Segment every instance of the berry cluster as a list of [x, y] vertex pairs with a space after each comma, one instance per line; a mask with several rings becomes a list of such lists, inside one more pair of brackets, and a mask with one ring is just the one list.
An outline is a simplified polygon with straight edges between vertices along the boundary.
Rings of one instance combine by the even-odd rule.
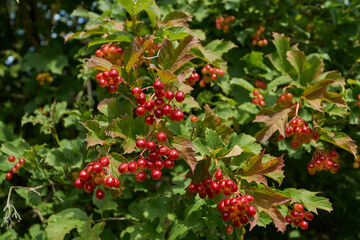
[[97, 73], [96, 78], [100, 87], [106, 87], [107, 85], [109, 93], [113, 93], [117, 92], [118, 87], [122, 82], [123, 81], [119, 73], [116, 69], [112, 69], [109, 71], [104, 71]]
[[[12, 179], [14, 173], [15, 175], [17, 172], [21, 167], [21, 166], [25, 164], [26, 162], [24, 158], [20, 158], [19, 160], [10, 171], [6, 173], [6, 179], [10, 180], [11, 179]], [[15, 156], [9, 156], [8, 159], [9, 162], [15, 162], [16, 159]]]
[[194, 192], [198, 193], [200, 198], [206, 198], [206, 196], [209, 198], [214, 198], [214, 196], [219, 194], [221, 193], [224, 195], [228, 196], [238, 191], [237, 185], [230, 179], [223, 179], [223, 174], [221, 170], [217, 170], [214, 175], [215, 180], [211, 180], [213, 179], [211, 177], [207, 177], [203, 179], [202, 183], [197, 184], [192, 182], [189, 186], [188, 188], [190, 192]]
[[[183, 102], [185, 98], [185, 94], [176, 87], [172, 85], [164, 85], [160, 80], [156, 80], [153, 85], [143, 89], [136, 87], [132, 88], [131, 92], [134, 97], [136, 97], [136, 102], [139, 104], [136, 109], [136, 114], [139, 116], [143, 116], [147, 110], [149, 113], [145, 118], [145, 122], [147, 125], [151, 125], [155, 122], [155, 117], [158, 119], [165, 116], [169, 116], [171, 121], [181, 122], [184, 118], [184, 115], [182, 111], [178, 109], [174, 102], [174, 98], [179, 103]], [[147, 101], [146, 96], [142, 91], [149, 88], [154, 88], [155, 94]], [[175, 93], [169, 88], [173, 87], [177, 89]], [[154, 95], [156, 96], [156, 100], [151, 100]], [[171, 102], [173, 106], [170, 105]]]
[[[78, 190], [84, 188], [85, 192], [89, 193], [93, 192], [96, 186], [101, 185], [106, 188], [119, 188], [120, 184], [119, 180], [111, 175], [109, 165], [110, 163], [108, 157], [101, 157], [100, 161], [96, 161], [88, 163], [86, 167], [80, 171], [78, 178], [76, 178], [75, 182], [75, 186]], [[105, 193], [102, 189], [98, 188], [95, 193], [95, 197], [100, 200], [105, 197]]]
[[[305, 211], [304, 213], [304, 208], [302, 204], [297, 203], [294, 205], [294, 209], [290, 211], [287, 216], [286, 214], [285, 220], [290, 224], [294, 224], [292, 225], [296, 227], [300, 226], [301, 229], [306, 230], [308, 227], [308, 221], [314, 220], [313, 219], [314, 217], [312, 213], [308, 211]], [[303, 219], [305, 218], [306, 220]]]
[[45, 82], [52, 83], [54, 79], [53, 78], [49, 73], [40, 73], [36, 76], [36, 80], [40, 83], [38, 84], [43, 85]]
[[[122, 163], [118, 169], [121, 174], [127, 173], [127, 172], [135, 174], [135, 179], [140, 182], [144, 181], [146, 178], [146, 172], [143, 170], [147, 169], [151, 170], [150, 176], [155, 180], [161, 179], [162, 174], [161, 170], [164, 167], [170, 169], [175, 166], [175, 160], [177, 160], [179, 156], [178, 152], [174, 149], [170, 149], [163, 145], [159, 145], [152, 141], [147, 142], [143, 139], [137, 139], [136, 144], [137, 148], [144, 149], [138, 157], [141, 157], [136, 161], [134, 160], [128, 163]], [[167, 139], [166, 134], [162, 132], [157, 132], [156, 138], [159, 143], [164, 143]], [[146, 150], [148, 151], [146, 160], [143, 155]]]
[[255, 86], [260, 89], [266, 89], [267, 87], [267, 85], [264, 81], [258, 80], [255, 81]]
[[222, 30], [224, 33], [228, 33], [229, 31], [229, 22], [234, 21], [235, 21], [235, 16], [231, 16], [225, 17], [221, 16], [217, 18], [216, 19], [216, 27], [218, 30]]
[[277, 104], [283, 105], [288, 108], [292, 106], [293, 97], [291, 93], [284, 93], [286, 94], [282, 94], [279, 98], [277, 102]]
[[201, 70], [201, 72], [203, 76], [199, 83], [200, 87], [205, 87], [206, 84], [210, 82], [210, 78], [212, 81], [216, 81], [218, 76], [224, 76], [225, 72], [221, 69], [216, 68], [211, 66], [212, 65], [206, 64]]
[[[249, 217], [256, 215], [256, 208], [249, 204], [253, 201], [253, 197], [250, 195], [245, 195], [243, 196], [239, 196], [231, 198], [227, 198], [218, 203], [218, 211], [222, 214], [222, 218], [225, 222], [231, 220], [233, 224], [237, 229], [245, 225], [249, 222]], [[226, 232], [230, 235], [233, 231], [233, 227], [229, 224], [226, 228]]]
[[195, 85], [195, 84], [200, 78], [199, 74], [197, 72], [193, 72], [189, 77], [185, 79], [188, 84], [192, 86]]
[[252, 100], [252, 103], [256, 105], [258, 105], [262, 107], [265, 106], [264, 96], [261, 94], [260, 94], [258, 90], [254, 90], [252, 93], [254, 97]]
[[293, 138], [290, 144], [293, 149], [296, 149], [303, 144], [309, 144], [312, 139], [317, 140], [319, 139], [319, 134], [308, 127], [308, 123], [298, 116], [296, 116], [289, 122], [289, 126], [285, 128], [285, 137], [283, 136], [279, 133], [277, 137], [278, 137], [278, 140], [284, 140], [286, 136], [287, 137], [291, 137], [292, 136]]
[[322, 171], [324, 170], [329, 171], [333, 174], [337, 173], [337, 172], [339, 168], [339, 154], [335, 151], [330, 151], [327, 153], [322, 152], [321, 154], [318, 154], [318, 150], [314, 155], [313, 159], [309, 162], [307, 166], [308, 172], [310, 175], [314, 175], [317, 171]]
[[110, 44], [106, 44], [101, 46], [101, 48], [96, 50], [95, 52], [95, 56], [101, 58], [103, 58], [109, 61], [114, 64], [119, 65], [121, 65], [123, 61], [123, 56], [124, 50], [120, 47], [114, 45], [113, 46], [111, 42]]
[[265, 27], [263, 26], [259, 26], [258, 30], [257, 30], [255, 35], [251, 35], [252, 41], [252, 45], [256, 46], [256, 45], [260, 47], [265, 46], [269, 45], [268, 44], [268, 42], [266, 38], [264, 38], [263, 33], [265, 31]]

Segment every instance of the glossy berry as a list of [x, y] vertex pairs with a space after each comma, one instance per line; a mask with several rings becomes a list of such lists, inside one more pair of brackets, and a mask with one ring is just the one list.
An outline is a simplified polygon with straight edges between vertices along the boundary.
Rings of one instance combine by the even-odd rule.
[[146, 178], [146, 173], [143, 171], [139, 171], [135, 176], [136, 181], [141, 182], [145, 180]]
[[140, 88], [138, 87], [134, 87], [131, 91], [132, 95], [135, 97], [136, 97], [140, 96], [141, 91], [142, 92]]
[[172, 149], [173, 150], [169, 150], [168, 155], [168, 157], [172, 160], [177, 160], [179, 156], [178, 152], [176, 150]]
[[150, 125], [152, 125], [154, 122], [155, 121], [153, 116], [151, 115], [149, 115], [145, 117], [145, 124]]
[[20, 158], [19, 161], [20, 164], [22, 165], [26, 163], [26, 160], [24, 158]]
[[95, 197], [100, 200], [102, 200], [105, 196], [105, 194], [103, 190], [101, 189], [97, 189], [95, 193]]
[[161, 171], [157, 169], [153, 169], [151, 172], [151, 177], [155, 180], [156, 180], [160, 179], [162, 175]]
[[247, 215], [250, 216], [254, 216], [256, 214], [256, 210], [254, 206], [250, 205], [249, 205], [246, 210]]
[[110, 176], [105, 179], [105, 184], [109, 187], [113, 187], [115, 185], [115, 181], [113, 177]]
[[133, 162], [128, 163], [128, 171], [132, 173], [136, 172], [137, 168], [137, 163], [135, 161], [131, 161]]
[[108, 87], [108, 91], [111, 93], [113, 93], [117, 92], [118, 87], [116, 87], [118, 86], [114, 84], [110, 84]]
[[190, 119], [190, 120], [192, 123], [196, 123], [198, 120], [197, 116], [192, 116]]
[[177, 110], [173, 112], [172, 115], [173, 119], [178, 122], [182, 121], [184, 119], [184, 115], [182, 111], [178, 110]]
[[[85, 183], [80, 178], [76, 178], [75, 183], [74, 181], [75, 186], [77, 189], [81, 189], [83, 188]], [[7, 175], [6, 174], [6, 178], [9, 179]], [[12, 176], [13, 175], [11, 175], [10, 180]], [[9, 174], [8, 172], [7, 174]]]
[[143, 139], [137, 139], [136, 142], [136, 147], [140, 149], [144, 149], [145, 148], [147, 144], [145, 140]]
[[143, 105], [146, 101], [146, 95], [145, 94], [141, 92], [139, 96], [137, 98], [136, 96], [136, 101], [139, 105]]
[[226, 228], [227, 229], [225, 229], [227, 234], [229, 235], [233, 234], [233, 229], [232, 225], [229, 224]]
[[154, 82], [153, 86], [156, 91], [160, 91], [160, 90], [164, 89], [164, 84], [160, 81], [158, 80]]
[[304, 210], [303, 205], [296, 203], [294, 206], [295, 211], [299, 212], [303, 212], [303, 208]]
[[110, 162], [109, 163], [109, 158], [105, 157], [103, 157], [100, 159], [100, 163], [103, 167], [108, 166]]
[[314, 217], [312, 213], [310, 212], [304, 212], [304, 216], [306, 220], [310, 221], [313, 220]]
[[214, 176], [219, 182], [222, 178], [223, 180], [223, 174], [221, 170], [220, 169], [216, 171], [214, 175]]
[[87, 170], [83, 169], [84, 170], [81, 170], [79, 174], [79, 178], [83, 181], [86, 181], [89, 177], [90, 176]]
[[157, 134], [156, 138], [158, 142], [162, 142], [166, 141], [167, 138], [165, 133], [164, 132], [161, 132], [157, 133]]
[[115, 69], [111, 69], [109, 72], [109, 77], [115, 79], [113, 78], [117, 78], [119, 75], [118, 71]]
[[6, 179], [8, 180], [12, 179], [12, 173], [11, 172], [7, 172], [6, 175]]
[[16, 163], [14, 167], [19, 170], [21, 167], [20, 163]]
[[172, 168], [175, 166], [175, 162], [174, 161], [169, 159], [165, 159], [164, 164], [165, 168], [171, 169]]
[[120, 183], [118, 179], [116, 178], [114, 178], [114, 181], [115, 183], [113, 187], [116, 188], [118, 188], [120, 185]]
[[99, 163], [94, 163], [92, 166], [92, 170], [97, 173], [101, 172], [102, 168], [102, 165]]
[[190, 192], [195, 192], [197, 188], [197, 185], [194, 183], [190, 183], [189, 187], [188, 188]]
[[157, 146], [158, 145], [154, 142], [152, 141], [148, 141], [150, 142], [147, 142], [146, 148], [150, 151], [155, 151]]
[[143, 116], [145, 113], [145, 108], [142, 106], [138, 106], [136, 109], [136, 115], [139, 116]]
[[286, 215], [285, 219], [290, 225], [293, 221], [293, 220], [291, 216], [287, 215]]
[[11, 169], [11, 171], [13, 174], [17, 173], [17, 171], [18, 169], [14, 167]]
[[157, 151], [158, 155], [163, 156], [167, 155], [169, 150], [168, 147], [164, 146], [161, 146]]
[[128, 171], [128, 164], [126, 163], [122, 163], [118, 168], [119, 173], [124, 173]]
[[165, 97], [166, 99], [170, 101], [174, 99], [175, 95], [173, 91], [169, 90], [167, 92], [166, 90]]
[[308, 222], [306, 220], [302, 220], [300, 223], [300, 225], [301, 229], [306, 230], [308, 227]]
[[94, 188], [94, 185], [91, 183], [86, 183], [84, 186], [84, 188], [85, 192], [89, 193], [93, 192]]
[[17, 159], [13, 156], [9, 156], [8, 159], [9, 162], [13, 162]]
[[175, 97], [176, 101], [179, 102], [183, 102], [185, 98], [185, 94], [181, 91], [177, 91], [179, 92], [176, 92]]

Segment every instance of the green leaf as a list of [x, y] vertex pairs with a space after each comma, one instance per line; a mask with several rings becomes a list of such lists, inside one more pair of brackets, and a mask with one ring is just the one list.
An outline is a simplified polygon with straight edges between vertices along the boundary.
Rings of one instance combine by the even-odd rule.
[[225, 53], [234, 48], [237, 47], [235, 44], [229, 41], [225, 41], [217, 39], [216, 39], [207, 44], [205, 48], [212, 51], [215, 54], [220, 57]]
[[317, 209], [321, 209], [329, 212], [333, 210], [332, 207], [331, 203], [327, 198], [316, 196], [319, 192], [312, 192], [305, 189], [288, 188], [281, 192], [281, 193], [286, 196], [292, 199], [291, 203], [301, 202], [305, 208], [312, 212], [315, 212], [317, 215]]
[[106, 98], [108, 99], [104, 99], [98, 104], [97, 109], [111, 120], [112, 119], [120, 118], [123, 113], [121, 109], [123, 109], [122, 108], [119, 101], [118, 102], [116, 98]]
[[95, 194], [93, 194], [92, 200], [97, 209], [97, 210], [101, 215], [104, 211], [109, 210], [117, 210], [118, 205], [111, 196], [110, 191], [103, 191], [105, 192], [105, 196], [104, 199], [100, 200], [95, 197]]
[[6, 142], [2, 144], [0, 150], [4, 153], [9, 156], [14, 156], [18, 158], [19, 157], [23, 155], [25, 151], [31, 149], [31, 146], [23, 139], [21, 137], [10, 142]]
[[234, 134], [232, 134], [228, 144], [227, 148], [230, 149], [237, 145], [237, 146], [241, 147], [244, 151], [249, 152], [256, 154], [259, 154], [262, 148], [260, 144], [256, 143], [256, 139], [253, 137], [249, 135], [243, 133], [239, 135], [238, 136], [235, 132]]
[[357, 147], [356, 142], [343, 132], [333, 132], [324, 128], [319, 128], [318, 132], [320, 136], [320, 140], [326, 141], [334, 145], [344, 149], [349, 152], [353, 154], [356, 159], [357, 157]]
[[23, 61], [21, 65], [23, 70], [25, 71], [29, 70], [34, 69], [38, 72], [45, 71], [47, 71], [47, 67], [48, 61], [44, 56], [39, 53], [33, 52], [29, 52], [24, 56]]
[[71, 230], [75, 228], [79, 230], [81, 228], [87, 223], [88, 219], [88, 218], [87, 214], [83, 211], [77, 208], [70, 208], [65, 210], [64, 210], [54, 215], [51, 215], [47, 221], [48, 225], [45, 230], [47, 234], [48, 239], [57, 240], [63, 240], [66, 234], [70, 232]]
[[5, 125], [1, 120], [0, 123], [0, 141], [8, 141], [12, 140], [14, 136], [13, 127], [10, 125]]
[[240, 59], [245, 61], [250, 69], [255, 67], [260, 68], [264, 68], [263, 59], [263, 53], [261, 52], [251, 51], [250, 55], [248, 52], [244, 57], [243, 57]]
[[191, 35], [189, 35], [183, 39], [176, 48], [173, 47], [173, 43], [166, 38], [163, 40], [160, 51], [158, 62], [159, 66], [164, 70], [169, 70], [172, 72], [176, 71], [176, 70], [195, 57], [194, 55], [188, 53], [188, 51], [194, 47], [198, 42], [198, 39]]
[[94, 120], [89, 120], [84, 123], [81, 124], [88, 130], [88, 133], [85, 135], [87, 136], [85, 140], [87, 141], [87, 148], [97, 145], [103, 145], [105, 142], [107, 138], [106, 137], [104, 129], [102, 129], [98, 121]]
[[143, 10], [149, 6], [153, 4], [155, 4], [153, 0], [135, 0], [137, 1], [129, 0], [118, 0], [118, 1], [125, 9], [128, 13], [134, 17], [136, 15]]
[[120, 32], [120, 31], [116, 33], [116, 34], [108, 36], [105, 38], [96, 38], [92, 40], [88, 43], [88, 48], [92, 47], [92, 46], [109, 43], [118, 42], [124, 42], [128, 43], [132, 42], [134, 38], [133, 35], [130, 34], [126, 32]]
[[232, 80], [231, 78], [230, 84], [238, 85], [251, 92], [255, 89], [252, 84], [245, 80], [246, 79], [238, 78], [233, 78]]
[[224, 147], [223, 146], [223, 142], [221, 138], [214, 130], [210, 129], [206, 129], [205, 132], [206, 145], [212, 149], [212, 150], [216, 150], [216, 149]]
[[273, 33], [273, 38], [274, 38], [273, 42], [276, 48], [276, 52], [273, 53], [269, 55], [269, 57], [272, 63], [277, 70], [283, 73], [289, 72], [293, 70], [293, 68], [287, 60], [287, 56], [286, 54], [290, 49], [289, 39], [284, 36], [284, 34]]
[[51, 59], [47, 64], [47, 68], [52, 72], [55, 74], [57, 74], [61, 75], [64, 67], [68, 66], [68, 61], [66, 57], [67, 56], [61, 55], [57, 55], [56, 57]]
[[207, 147], [206, 148], [206, 143], [204, 139], [200, 138], [196, 138], [193, 142], [194, 146], [198, 153], [199, 153], [203, 156], [208, 155], [210, 153]]

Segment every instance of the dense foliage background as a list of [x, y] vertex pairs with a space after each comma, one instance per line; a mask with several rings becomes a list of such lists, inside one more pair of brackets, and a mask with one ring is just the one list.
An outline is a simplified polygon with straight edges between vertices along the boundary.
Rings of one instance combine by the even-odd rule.
[[[120, 198], [112, 199], [109, 193], [101, 202], [91, 195], [74, 188], [73, 181], [86, 162], [93, 161], [98, 155], [97, 151], [87, 150], [86, 134], [88, 130], [81, 124], [100, 114], [96, 106], [102, 99], [112, 97], [107, 90], [99, 87], [95, 80], [96, 71], [85, 68], [85, 59], [91, 57], [101, 44], [110, 42], [112, 35], [120, 38], [119, 29], [133, 29], [130, 17], [119, 2], [111, 0], [87, 1], [19, 1], [7, 0], [0, 7], [1, 44], [0, 49], [0, 143], [0, 210], [6, 206], [10, 186], [44, 187], [37, 189], [41, 196], [21, 188], [13, 189], [10, 201], [22, 218], [20, 222], [15, 221], [8, 230], [5, 224], [0, 230], [0, 239], [49, 239], [49, 224], [56, 222], [58, 229], [69, 229], [66, 239], [128, 239], [228, 239], [224, 232], [225, 227], [213, 201], [185, 197], [186, 189], [191, 180], [183, 177], [190, 168], [183, 160], [173, 171], [167, 171], [161, 182], [150, 180], [144, 183], [135, 182], [134, 177], [125, 177], [123, 181], [126, 188]], [[218, 55], [215, 62], [226, 71], [225, 76], [203, 87], [196, 84], [191, 94], [200, 105], [201, 109], [192, 109], [187, 116], [196, 115], [201, 119], [204, 115], [204, 107], [207, 103], [215, 113], [238, 134], [244, 133], [254, 136], [265, 124], [252, 122], [261, 109], [251, 103], [251, 92], [256, 86], [256, 80], [260, 80], [273, 87], [263, 91], [267, 106], [274, 105], [283, 88], [291, 82], [270, 85], [279, 75], [267, 55], [276, 51], [273, 41], [273, 32], [282, 33], [306, 55], [308, 60], [320, 57], [323, 61], [325, 71], [338, 70], [344, 78], [346, 84], [336, 89], [344, 98], [348, 108], [341, 108], [331, 103], [325, 103], [322, 127], [347, 134], [356, 144], [360, 142], [358, 94], [360, 94], [360, 0], [344, 1], [228, 0], [224, 1], [208, 0], [164, 0], [152, 5], [137, 15], [142, 22], [136, 30], [141, 37], [153, 33], [153, 29], [167, 14], [176, 10], [189, 13], [187, 21], [181, 22], [182, 27], [164, 30], [158, 37], [166, 36], [171, 40], [180, 40], [190, 33], [201, 39], [201, 44]], [[246, 227], [245, 239], [360, 239], [360, 175], [353, 154], [325, 141], [319, 144], [323, 148], [336, 150], [340, 155], [340, 169], [335, 175], [325, 171], [309, 176], [306, 167], [316, 149], [312, 144], [292, 150], [289, 143], [278, 142], [275, 135], [268, 141], [261, 143], [267, 154], [278, 157], [284, 154], [284, 179], [280, 186], [274, 181], [269, 181], [269, 185], [280, 189], [295, 188], [318, 192], [332, 202], [333, 212], [320, 210], [306, 231], [288, 226], [285, 233], [278, 232], [269, 218], [251, 231]], [[7, 160], [10, 155], [24, 158], [29, 162], [10, 180], [5, 180], [5, 174], [14, 166]], [[235, 16], [235, 21], [229, 23], [229, 33], [216, 29], [215, 19], [220, 16]], [[252, 37], [260, 26], [266, 27], [263, 36], [270, 43], [266, 46], [261, 47], [252, 45]], [[200, 58], [192, 60], [199, 73], [211, 55], [201, 57], [195, 49], [191, 51]], [[173, 125], [169, 128], [180, 135], [193, 127], [188, 119], [179, 127]], [[310, 123], [317, 111], [306, 104], [301, 116]], [[56, 215], [66, 209], [77, 208], [75, 221], [70, 214]], [[302, 93], [296, 88], [289, 87], [298, 101]], [[215, 39], [223, 40], [224, 45], [209, 46]], [[75, 230], [74, 224], [83, 226]], [[129, 46], [129, 41], [119, 45]], [[5, 213], [0, 212], [1, 220]]]

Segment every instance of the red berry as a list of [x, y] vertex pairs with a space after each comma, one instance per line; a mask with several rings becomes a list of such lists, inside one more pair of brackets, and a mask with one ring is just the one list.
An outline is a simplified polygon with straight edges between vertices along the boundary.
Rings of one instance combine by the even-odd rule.
[[115, 69], [111, 69], [109, 72], [109, 77], [114, 79], [118, 77], [119, 76], [119, 72]]
[[128, 170], [128, 164], [126, 163], [122, 163], [118, 168], [119, 173], [122, 173], [120, 174], [127, 172]]
[[233, 234], [233, 227], [229, 224], [226, 228], [226, 233], [229, 235]]
[[149, 115], [145, 117], [145, 124], [150, 125], [152, 125], [153, 124], [155, 120], [154, 121], [154, 116], [153, 115]]
[[101, 57], [103, 53], [102, 53], [101, 49], [97, 49], [95, 52], [95, 54], [97, 57]]
[[287, 215], [286, 215], [285, 219], [290, 225], [293, 221], [293, 220], [291, 216]]
[[249, 205], [246, 210], [247, 215], [250, 216], [254, 216], [256, 214], [256, 210], [254, 206], [250, 205]]
[[300, 223], [300, 225], [301, 229], [306, 230], [308, 227], [308, 222], [306, 220], [302, 220]]
[[84, 187], [85, 192], [89, 193], [93, 192], [94, 188], [94, 185], [93, 184], [88, 182], [88, 183], [85, 184]]
[[128, 163], [128, 171], [132, 173], [136, 172], [137, 168], [137, 163], [135, 161], [131, 161], [133, 162]]
[[16, 163], [15, 166], [15, 168], [19, 170], [21, 167], [20, 163]]
[[185, 98], [185, 94], [181, 91], [177, 91], [179, 92], [176, 92], [175, 97], [176, 101], [179, 102], [183, 102]]
[[151, 177], [155, 180], [156, 180], [160, 179], [162, 175], [161, 171], [157, 169], [153, 169], [151, 172]]
[[101, 189], [97, 189], [95, 193], [95, 197], [100, 200], [102, 200], [105, 196], [105, 194], [103, 190]]
[[102, 157], [100, 160], [100, 164], [104, 167], [109, 165], [109, 159], [106, 157]]
[[162, 99], [165, 95], [165, 91], [166, 90], [162, 89], [158, 91], [155, 91], [155, 96], [160, 99], [161, 97]]
[[158, 108], [162, 108], [165, 103], [163, 99], [159, 98], [157, 98], [154, 102], [155, 106]]
[[169, 169], [174, 167], [175, 166], [175, 162], [174, 161], [169, 159], [165, 159], [164, 164], [165, 168], [168, 168]]
[[223, 174], [221, 170], [217, 170], [214, 175], [214, 176], [219, 182], [222, 178], [223, 180]]
[[136, 181], [141, 182], [145, 180], [146, 179], [146, 175], [145, 171], [139, 171], [135, 176]]
[[92, 165], [92, 169], [94, 173], [95, 172], [97, 173], [101, 172], [102, 168], [102, 165], [99, 163], [95, 163]]
[[295, 211], [299, 212], [303, 212], [303, 208], [304, 210], [303, 205], [296, 203], [294, 206]]
[[110, 177], [105, 178], [105, 184], [109, 187], [113, 187], [115, 185], [115, 181], [113, 177], [109, 176]]
[[164, 89], [164, 84], [160, 81], [158, 80], [154, 82], [153, 86], [156, 91], [160, 91], [160, 90]]
[[172, 149], [173, 150], [169, 150], [168, 155], [168, 157], [172, 160], [177, 160], [179, 156], [178, 152], [176, 150]]
[[17, 170], [14, 166], [11, 170], [11, 171], [13, 174], [17, 173]]
[[175, 95], [173, 91], [169, 90], [165, 93], [165, 98], [170, 101], [174, 99]]
[[136, 109], [136, 115], [139, 116], [143, 116], [145, 113], [145, 108], [142, 106], [138, 106]]
[[190, 120], [192, 123], [196, 123], [198, 120], [197, 116], [192, 116], [190, 119]]
[[[76, 178], [75, 183], [74, 183], [76, 188], [78, 189], [82, 189], [83, 188], [85, 183], [79, 178]], [[8, 179], [11, 179], [12, 175], [9, 177], [11, 178], [8, 178], [8, 174], [10, 174], [12, 174], [8, 172], [6, 175], [7, 180]]]
[[137, 139], [136, 142], [136, 147], [140, 149], [144, 149], [147, 145], [146, 141], [143, 139]]
[[252, 92], [254, 96], [258, 96], [259, 93], [258, 90], [255, 90]]
[[145, 169], [147, 164], [145, 159], [143, 158], [139, 158], [137, 161], [137, 167], [141, 170]]
[[120, 183], [118, 179], [116, 178], [114, 178], [114, 181], [115, 183], [113, 187], [118, 188], [120, 185]]
[[227, 212], [222, 212], [222, 218], [224, 221], [228, 221], [230, 218], [230, 214]]
[[157, 151], [152, 151], [148, 153], [148, 157], [150, 160], [154, 160], [158, 158], [158, 154]]
[[118, 87], [116, 87], [118, 86], [114, 84], [110, 84], [108, 87], [108, 91], [111, 93], [113, 93], [117, 92]]
[[212, 181], [210, 185], [210, 188], [215, 192], [220, 190], [220, 186], [217, 182], [213, 181]]
[[290, 216], [291, 214], [292, 218], [297, 219], [299, 216], [299, 212], [298, 212], [294, 210], [290, 211]]
[[146, 101], [146, 95], [145, 94], [141, 92], [139, 96], [137, 98], [136, 96], [136, 101], [139, 105], [143, 105]]
[[90, 176], [87, 170], [83, 169], [84, 170], [81, 170], [79, 174], [79, 178], [83, 181], [84, 181], [88, 180], [89, 176]]
[[165, 133], [164, 132], [161, 132], [157, 133], [157, 134], [156, 138], [158, 142], [162, 142], [166, 141], [167, 137]]
[[194, 183], [190, 183], [189, 187], [188, 188], [190, 192], [195, 192], [197, 188], [197, 185]]
[[162, 109], [163, 114], [167, 115], [165, 116], [170, 116], [171, 115], [173, 111], [172, 112], [172, 107], [169, 105], [167, 104], [163, 106]]
[[20, 164], [22, 165], [26, 163], [25, 159], [24, 158], [20, 158], [19, 161]]
[[157, 151], [158, 155], [162, 156], [166, 156], [164, 155], [168, 154], [169, 150], [169, 148], [165, 146], [161, 146]]
[[134, 97], [136, 97], [140, 96], [141, 92], [142, 92], [140, 88], [139, 87], [136, 87], [132, 88], [131, 92]]
[[157, 159], [154, 164], [155, 166], [155, 168], [160, 169], [162, 169], [164, 166], [164, 161], [160, 160], [162, 159]]
[[304, 212], [304, 216], [306, 220], [310, 221], [313, 220], [314, 217], [312, 213], [310, 212]]
[[155, 151], [157, 146], [158, 145], [154, 142], [152, 141], [148, 141], [150, 142], [147, 142], [146, 148], [150, 151]]
[[13, 156], [9, 156], [8, 159], [9, 162], [13, 162], [17, 159]]
[[172, 115], [173, 119], [178, 122], [182, 121], [184, 119], [184, 115], [182, 111], [181, 110], [177, 110], [173, 112]]
[[[6, 175], [6, 179], [8, 180], [12, 179], [12, 173], [11, 172], [7, 172]], [[79, 178], [79, 180], [80, 180], [80, 179]]]
[[156, 110], [155, 108], [154, 114], [156, 118], [162, 118], [164, 114], [161, 108], [157, 108]]
[[246, 201], [246, 203], [251, 203], [253, 201], [253, 197], [252, 196], [247, 194], [248, 195], [245, 195], [243, 196]]
[[263, 106], [261, 107], [265, 106], [265, 102], [262, 100], [260, 100], [258, 104], [260, 105], [258, 106]]
[[146, 110], [150, 112], [151, 111], [155, 108], [155, 106], [153, 102], [154, 101], [149, 100], [147, 101], [146, 101], [144, 105], [145, 109]]

